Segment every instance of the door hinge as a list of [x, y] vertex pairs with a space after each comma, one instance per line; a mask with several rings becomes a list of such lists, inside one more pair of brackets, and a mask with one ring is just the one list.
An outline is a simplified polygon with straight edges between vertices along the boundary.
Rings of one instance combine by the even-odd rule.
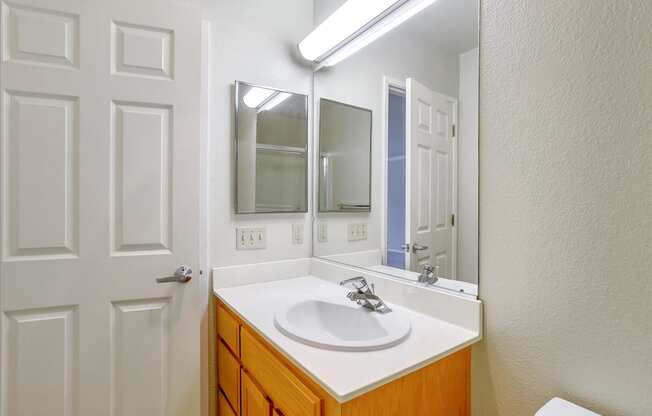
[[455, 225], [455, 214], [451, 214], [451, 226], [454, 227]]
[[454, 123], [452, 126], [452, 137], [456, 137], [456, 126]]

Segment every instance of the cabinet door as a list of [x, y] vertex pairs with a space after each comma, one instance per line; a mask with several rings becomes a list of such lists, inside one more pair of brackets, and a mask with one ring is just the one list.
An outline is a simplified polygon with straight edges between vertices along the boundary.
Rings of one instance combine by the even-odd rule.
[[241, 416], [270, 416], [272, 411], [271, 403], [266, 398], [263, 394], [244, 371], [242, 371], [241, 376], [242, 383], [241, 398]]
[[240, 364], [228, 349], [222, 342], [218, 342], [218, 357], [218, 384], [233, 408], [237, 410], [240, 402]]

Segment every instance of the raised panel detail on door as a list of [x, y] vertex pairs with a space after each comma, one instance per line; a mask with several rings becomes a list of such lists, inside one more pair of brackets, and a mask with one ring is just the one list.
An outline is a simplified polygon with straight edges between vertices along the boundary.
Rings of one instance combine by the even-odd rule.
[[112, 73], [117, 74], [168, 79], [173, 79], [174, 45], [174, 33], [170, 30], [124, 23], [112, 22]]
[[423, 130], [425, 132], [430, 133], [432, 129], [432, 106], [424, 101], [422, 100], [418, 100], [418, 116], [417, 121], [419, 129]]
[[241, 402], [242, 404], [240, 416], [270, 416], [272, 408], [269, 401], [265, 397], [263, 393], [257, 387], [244, 370], [243, 369], [241, 374], [242, 384]]
[[3, 416], [71, 416], [75, 414], [75, 404], [78, 390], [77, 383], [77, 335], [76, 308], [72, 306], [67, 307], [49, 308], [10, 312], [4, 314], [2, 341], [3, 354], [1, 367], [3, 388], [1, 398]]
[[449, 116], [441, 111], [437, 111], [436, 116], [436, 131], [437, 135], [447, 140], [449, 124]]
[[172, 159], [171, 155], [172, 143], [172, 107], [150, 104], [114, 102], [112, 110], [113, 126], [112, 171], [112, 215], [113, 249], [114, 255], [129, 254], [165, 254], [171, 251], [172, 217]]
[[3, 256], [6, 260], [69, 257], [73, 257], [77, 254], [78, 232], [78, 170], [78, 103], [76, 98], [54, 95], [11, 92], [4, 94], [4, 106], [6, 126], [2, 136], [3, 164], [8, 174], [3, 185], [2, 205], [5, 212], [3, 227]]
[[429, 232], [431, 228], [432, 197], [431, 192], [432, 168], [432, 149], [422, 145], [418, 145], [417, 150], [417, 170], [418, 174], [416, 187], [417, 186], [416, 192], [418, 193], [417, 205], [417, 232]]
[[450, 178], [449, 154], [438, 150], [436, 153], [436, 204], [436, 228], [439, 229], [447, 228], [448, 226], [450, 207], [450, 194], [449, 190]]
[[79, 68], [79, 38], [79, 20], [77, 15], [50, 10], [10, 4], [2, 2], [3, 40], [3, 60], [20, 62], [41, 65]]
[[128, 415], [166, 415], [166, 401], [168, 385], [169, 299], [155, 299], [117, 302], [112, 302], [111, 337], [111, 415], [117, 416]]

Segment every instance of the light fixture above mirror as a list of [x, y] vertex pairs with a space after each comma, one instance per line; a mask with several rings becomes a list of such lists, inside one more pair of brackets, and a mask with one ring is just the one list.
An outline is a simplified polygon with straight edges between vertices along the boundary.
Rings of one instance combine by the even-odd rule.
[[372, 2], [365, 0], [348, 0], [298, 44], [298, 49], [304, 58], [317, 64], [316, 70], [337, 64], [362, 49], [423, 10], [437, 0], [380, 0]]

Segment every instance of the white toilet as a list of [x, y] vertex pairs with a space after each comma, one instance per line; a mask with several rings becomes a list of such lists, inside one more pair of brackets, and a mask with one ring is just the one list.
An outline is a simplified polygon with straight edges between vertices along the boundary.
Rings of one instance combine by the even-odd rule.
[[537, 412], [535, 416], [601, 416], [596, 413], [559, 398], [553, 398]]

